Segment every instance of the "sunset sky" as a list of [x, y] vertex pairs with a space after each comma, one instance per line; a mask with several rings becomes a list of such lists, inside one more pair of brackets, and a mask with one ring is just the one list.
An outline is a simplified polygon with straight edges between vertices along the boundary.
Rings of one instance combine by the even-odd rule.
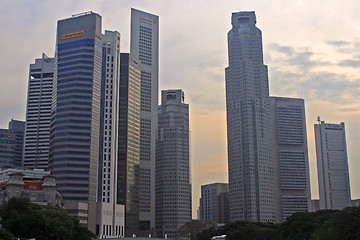
[[193, 195], [193, 215], [195, 219], [200, 195], [200, 185], [217, 182], [227, 182], [226, 120], [225, 103], [225, 82], [224, 69], [227, 65], [227, 33], [231, 28], [231, 13], [239, 11], [256, 11], [257, 27], [262, 30], [263, 38], [264, 62], [269, 69], [270, 95], [301, 98], [305, 98], [309, 157], [310, 161], [312, 198], [318, 198], [314, 133], [313, 126], [318, 115], [326, 122], [335, 123], [345, 122], [352, 198], [360, 198], [360, 176], [357, 172], [360, 168], [360, 31], [360, 0], [308, 0], [245, 0], [241, 1], [229, 0], [224, 1], [212, 0], [109, 0], [105, 1], [85, 0], [63, 0], [59, 1], [43, 0], [14, 0], [0, 2], [0, 27], [1, 31], [0, 44], [0, 128], [6, 128], [10, 118], [24, 120], [26, 103], [29, 65], [44, 52], [51, 58], [54, 54], [57, 20], [69, 17], [73, 14], [92, 10], [103, 16], [103, 30], [118, 30], [121, 34], [121, 52], [129, 52], [130, 8], [135, 8], [158, 15], [160, 19], [160, 89], [183, 89], [185, 93], [185, 101], [190, 104], [191, 156]]

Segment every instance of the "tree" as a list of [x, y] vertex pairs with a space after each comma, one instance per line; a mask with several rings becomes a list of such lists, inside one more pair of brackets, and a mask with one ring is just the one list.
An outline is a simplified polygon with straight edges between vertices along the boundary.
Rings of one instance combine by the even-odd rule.
[[179, 237], [183, 238], [187, 238], [192, 240], [196, 239], [197, 234], [200, 233], [205, 230], [216, 227], [216, 225], [215, 223], [211, 221], [206, 221], [192, 220], [186, 223], [178, 230], [179, 234]]
[[4, 229], [0, 229], [0, 239], [5, 240], [17, 240], [12, 233]]
[[38, 240], [61, 240], [66, 239], [86, 240], [97, 237], [91, 232], [86, 227], [81, 226], [78, 219], [70, 217], [63, 211], [52, 209], [44, 209], [35, 204], [31, 203], [27, 198], [11, 198], [8, 203], [0, 208], [1, 224], [2, 222], [3, 227], [17, 237], [24, 238], [35, 238]]

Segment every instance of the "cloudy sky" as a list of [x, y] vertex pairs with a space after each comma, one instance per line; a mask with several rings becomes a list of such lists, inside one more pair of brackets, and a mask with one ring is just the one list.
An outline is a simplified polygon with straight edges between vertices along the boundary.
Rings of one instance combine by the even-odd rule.
[[130, 7], [157, 14], [160, 18], [160, 89], [181, 88], [185, 91], [186, 102], [190, 104], [191, 150], [193, 195], [193, 216], [195, 217], [199, 199], [200, 185], [216, 182], [227, 182], [226, 124], [224, 70], [227, 65], [227, 33], [231, 27], [231, 13], [244, 10], [255, 10], [257, 17], [257, 25], [263, 32], [264, 63], [269, 66], [270, 95], [305, 98], [309, 155], [311, 172], [311, 183], [312, 197], [317, 199], [318, 195], [313, 124], [320, 115], [323, 121], [334, 123], [345, 122], [347, 138], [352, 198], [360, 198], [360, 174], [356, 174], [360, 166], [360, 78], [360, 16], [358, 12], [360, 8], [360, 0], [314, 0], [310, 1], [300, 0], [228, 0], [224, 1], [212, 0], [109, 0], [105, 1], [85, 0], [64, 0], [60, 1], [42, 0], [15, 0], [1, 2], [0, 11], [0, 128], [6, 128], [10, 118], [24, 120], [26, 100], [29, 65], [44, 52], [49, 56], [53, 56], [54, 52], [57, 19], [68, 18], [73, 14], [91, 10], [103, 16], [103, 29], [116, 30], [122, 34], [121, 47], [123, 52], [129, 52]]

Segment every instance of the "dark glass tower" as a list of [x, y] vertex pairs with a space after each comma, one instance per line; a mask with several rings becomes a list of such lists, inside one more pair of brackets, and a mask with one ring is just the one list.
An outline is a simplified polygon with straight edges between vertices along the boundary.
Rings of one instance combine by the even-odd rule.
[[49, 163], [52, 174], [56, 176], [57, 188], [64, 198], [65, 207], [70, 214], [80, 218], [80, 222], [95, 233], [96, 217], [97, 183], [99, 151], [100, 112], [101, 79], [102, 57], [101, 24], [101, 16], [95, 13], [88, 12], [75, 15], [69, 18], [58, 21], [57, 30], [53, 98], [51, 122]]
[[120, 80], [119, 101], [120, 99], [119, 124], [118, 171], [117, 200], [119, 204], [125, 205], [125, 236], [131, 236], [134, 234], [138, 235], [139, 227], [139, 175], [140, 153], [140, 102], [141, 80], [141, 62], [128, 53], [120, 53]]
[[18, 168], [22, 166], [23, 146], [24, 138], [25, 127], [25, 123], [26, 122], [22, 121], [11, 119], [11, 121], [9, 123], [9, 130], [12, 130], [15, 134], [15, 139], [16, 141], [15, 148], [14, 167], [16, 167]]

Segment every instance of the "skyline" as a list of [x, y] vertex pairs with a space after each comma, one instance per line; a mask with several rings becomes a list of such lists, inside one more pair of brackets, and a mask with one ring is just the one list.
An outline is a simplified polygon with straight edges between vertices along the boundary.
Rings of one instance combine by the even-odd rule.
[[[241, 5], [238, 1], [228, 1], [222, 4], [220, 10], [216, 1], [206, 1], [165, 2], [159, 1], [109, 1], [103, 4], [90, 1], [52, 3], [17, 1], [3, 3], [0, 19], [4, 33], [1, 38], [0, 51], [2, 55], [0, 70], [3, 77], [0, 82], [0, 128], [6, 128], [10, 119], [25, 120], [25, 113], [29, 65], [44, 52], [51, 58], [55, 52], [56, 20], [69, 17], [74, 14], [91, 10], [100, 14], [103, 18], [103, 29], [115, 30], [121, 33], [121, 52], [128, 52], [130, 47], [130, 7], [158, 15], [160, 20], [160, 64], [159, 91], [166, 89], [183, 89], [190, 107], [191, 153], [193, 199], [193, 218], [196, 212], [200, 195], [200, 185], [216, 182], [227, 182], [226, 120], [225, 107], [225, 83], [224, 68], [228, 65], [226, 33], [231, 29], [231, 13], [244, 10], [255, 11], [257, 18], [257, 26], [262, 30], [263, 40], [264, 62], [269, 68], [270, 96], [305, 98], [311, 181], [312, 198], [318, 198], [314, 130], [316, 116], [320, 115], [322, 120], [332, 123], [345, 122], [352, 198], [360, 198], [360, 176], [356, 176], [355, 171], [360, 165], [356, 157], [360, 152], [354, 148], [360, 144], [360, 113], [359, 109], [360, 91], [359, 77], [360, 55], [360, 40], [357, 36], [360, 19], [355, 11], [360, 7], [360, 2], [348, 0], [342, 3], [321, 1], [307, 4], [301, 1], [288, 2], [279, 0], [269, 3], [244, 1]], [[337, 12], [347, 12], [342, 15]], [[282, 10], [279, 14], [280, 4]], [[113, 9], [118, 9], [115, 14]]]

